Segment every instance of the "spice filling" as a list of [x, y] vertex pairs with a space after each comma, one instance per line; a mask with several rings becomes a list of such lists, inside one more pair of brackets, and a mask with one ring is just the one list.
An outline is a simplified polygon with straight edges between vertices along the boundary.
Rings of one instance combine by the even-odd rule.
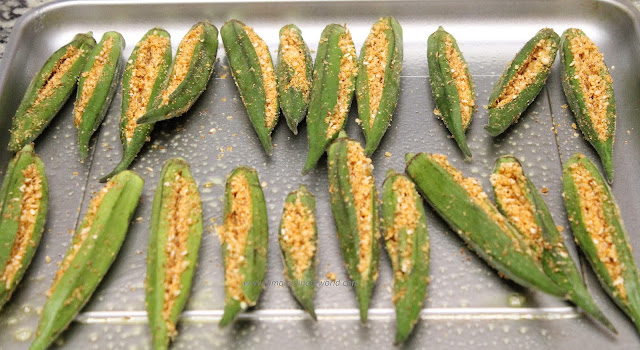
[[475, 105], [475, 97], [473, 94], [469, 77], [467, 74], [467, 65], [463, 60], [455, 46], [450, 35], [447, 35], [445, 43], [445, 53], [452, 77], [459, 95], [461, 116], [463, 129], [466, 129], [471, 119], [472, 112]]
[[273, 127], [278, 115], [279, 111], [277, 108], [277, 87], [275, 74], [268, 47], [266, 43], [256, 34], [252, 28], [248, 26], [243, 26], [258, 58], [261, 72], [263, 87], [265, 94], [265, 128], [270, 129]]
[[308, 101], [310, 93], [310, 83], [307, 78], [306, 69], [306, 53], [304, 49], [304, 45], [300, 37], [300, 33], [293, 28], [286, 28], [280, 37], [280, 41], [282, 49], [282, 59], [293, 70], [293, 74], [287, 83], [284, 88], [285, 90], [292, 89], [296, 89], [301, 91], [303, 96], [303, 101]]
[[385, 79], [385, 74], [388, 57], [388, 48], [389, 42], [387, 39], [386, 31], [390, 28], [386, 20], [380, 19], [374, 26], [365, 43], [366, 56], [363, 63], [367, 71], [368, 84], [369, 106], [370, 115], [369, 126], [373, 126], [382, 98], [383, 94]]
[[357, 74], [357, 69], [356, 51], [349, 31], [345, 28], [346, 32], [341, 36], [338, 44], [343, 54], [340, 60], [340, 70], [338, 76], [339, 81], [338, 86], [338, 95], [337, 102], [333, 111], [328, 111], [328, 116], [324, 119], [328, 126], [326, 135], [328, 139], [332, 138], [334, 134], [340, 130], [345, 119], [351, 103], [351, 93], [353, 90], [352, 78]]
[[[402, 278], [411, 271], [414, 262], [412, 258], [414, 242], [415, 231], [419, 223], [420, 215], [417, 209], [415, 194], [416, 189], [414, 183], [408, 179], [402, 176], [398, 176], [392, 185], [392, 189], [396, 196], [396, 205], [393, 217], [393, 224], [386, 232], [385, 239], [388, 243], [389, 251], [396, 278]], [[398, 257], [398, 245], [400, 233], [402, 229], [406, 230], [405, 246], [400, 257]], [[399, 258], [402, 259], [402, 264], [398, 266]]]
[[162, 99], [162, 105], [168, 104], [170, 96], [184, 80], [186, 77], [190, 68], [196, 45], [202, 41], [201, 37], [203, 33], [203, 27], [201, 25], [191, 30], [190, 30], [180, 43], [171, 74], [167, 87], [163, 92]]
[[80, 96], [75, 106], [74, 113], [74, 120], [76, 127], [79, 127], [82, 117], [87, 105], [95, 90], [98, 82], [107, 63], [113, 46], [113, 37], [108, 37], [104, 42], [101, 51], [95, 56], [95, 60], [89, 72], [84, 72], [81, 77], [85, 78]]
[[85, 51], [74, 46], [69, 45], [66, 50], [65, 54], [59, 59], [45, 80], [45, 84], [41, 87], [37, 93], [37, 96], [32, 105], [31, 109], [32, 109], [54, 94], [57, 89], [62, 83], [63, 78], [73, 65], [84, 52]]
[[281, 237], [294, 261], [294, 266], [293, 271], [296, 279], [301, 280], [305, 271], [309, 268], [316, 250], [316, 246], [313, 241], [315, 233], [315, 219], [312, 212], [308, 207], [304, 206], [300, 198], [300, 193], [296, 198], [295, 202], [291, 203], [287, 202], [284, 207], [283, 220], [282, 228], [280, 232]]

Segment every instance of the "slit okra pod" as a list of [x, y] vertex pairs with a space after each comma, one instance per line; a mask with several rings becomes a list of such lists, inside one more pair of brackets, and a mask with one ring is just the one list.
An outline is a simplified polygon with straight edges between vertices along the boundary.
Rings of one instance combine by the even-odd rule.
[[466, 243], [486, 262], [506, 277], [525, 287], [531, 287], [552, 295], [564, 296], [565, 291], [554, 283], [544, 272], [541, 262], [537, 260], [535, 254], [527, 245], [519, 231], [514, 227], [507, 220], [490, 201], [487, 195], [482, 189], [477, 179], [464, 177], [461, 172], [452, 166], [444, 155], [419, 153], [406, 155], [407, 166], [406, 171], [408, 175], [414, 182], [419, 191], [429, 204]]
[[122, 158], [113, 171], [99, 181], [104, 182], [114, 175], [128, 168], [150, 136], [154, 124], [137, 124], [137, 120], [141, 117], [165, 87], [168, 69], [171, 63], [171, 51], [170, 34], [162, 28], [155, 27], [149, 30], [137, 44], [133, 50], [125, 67], [122, 82], [122, 105], [119, 125], [121, 142], [123, 147]]
[[323, 31], [319, 43], [313, 73], [313, 80], [307, 117], [307, 129], [309, 144], [309, 151], [301, 174], [305, 174], [313, 169], [328, 147], [344, 127], [349, 113], [356, 84], [356, 78], [358, 71], [358, 66], [355, 48], [349, 31], [346, 27], [335, 24], [329, 24]]
[[91, 200], [84, 216], [61, 263], [50, 288], [47, 293], [47, 297], [37, 329], [35, 338], [30, 347], [31, 350], [43, 350], [50, 346], [69, 325], [88, 301], [115, 259], [128, 231], [130, 221], [138, 204], [144, 181], [132, 171], [123, 171], [112, 178]]
[[568, 104], [576, 119], [577, 124], [586, 140], [592, 145], [599, 155], [607, 180], [611, 185], [614, 176], [613, 161], [613, 148], [616, 120], [616, 106], [612, 79], [604, 60], [603, 55], [593, 41], [588, 38], [582, 30], [571, 28], [563, 32], [561, 46], [561, 68], [562, 85]]
[[223, 327], [231, 323], [240, 312], [256, 304], [263, 288], [263, 282], [267, 267], [268, 221], [265, 201], [257, 171], [251, 168], [241, 166], [233, 170], [227, 178], [225, 187], [224, 206], [224, 225], [217, 228], [222, 246], [223, 261], [225, 277], [225, 301], [224, 312], [219, 325]]
[[631, 319], [640, 332], [640, 283], [637, 266], [634, 260], [629, 238], [623, 223], [618, 206], [608, 185], [596, 167], [588, 158], [581, 154], [576, 154], [564, 164], [562, 180], [564, 197], [568, 218], [576, 241], [584, 253], [604, 289], [611, 298]]
[[373, 26], [360, 52], [359, 65], [356, 83], [356, 93], [358, 112], [365, 138], [365, 153], [369, 155], [373, 154], [377, 148], [390, 123], [398, 101], [399, 90], [403, 59], [403, 45], [402, 28], [394, 17], [385, 17], [379, 19]]
[[403, 343], [411, 333], [418, 319], [426, 295], [429, 281], [430, 245], [426, 214], [420, 194], [416, 190], [415, 185], [406, 175], [397, 173], [390, 169], [383, 184], [382, 205], [383, 225], [387, 251], [391, 260], [394, 278], [392, 299], [396, 309], [396, 329], [395, 344]]
[[48, 184], [43, 162], [33, 151], [33, 146], [29, 144], [17, 153], [9, 163], [0, 192], [0, 311], [5, 303], [10, 299], [12, 294], [21, 280], [33, 257], [38, 246], [44, 229], [48, 208]]
[[125, 61], [120, 58], [126, 42], [120, 33], [111, 31], [104, 34], [100, 41], [89, 54], [79, 79], [76, 100], [74, 106], [74, 123], [78, 130], [78, 142], [80, 158], [83, 162], [87, 158], [90, 139], [102, 122], [108, 110], [117, 87], [119, 80], [119, 74]]
[[519, 161], [514, 156], [506, 155], [497, 159], [494, 171], [490, 178], [493, 185], [497, 208], [522, 235], [536, 255], [537, 259], [541, 261], [545, 272], [549, 278], [565, 291], [565, 297], [571, 301], [615, 333], [616, 329], [601, 311], [587, 290], [576, 265], [571, 258], [562, 238], [545, 203], [534, 184], [525, 174]]
[[455, 38], [440, 26], [437, 31], [429, 36], [428, 41], [427, 55], [431, 89], [436, 105], [435, 113], [441, 117], [445, 125], [456, 141], [465, 158], [470, 159], [472, 155], [466, 140], [466, 131], [471, 122], [476, 103], [475, 88], [474, 82], [464, 58]]
[[282, 254], [285, 267], [284, 275], [295, 298], [314, 320], [317, 320], [313, 301], [315, 289], [315, 283], [317, 260], [317, 229], [315, 215], [316, 204], [314, 196], [309, 192], [305, 186], [301, 185], [299, 189], [290, 193], [286, 198], [280, 223], [278, 239]]
[[488, 104], [489, 120], [485, 128], [490, 135], [495, 137], [501, 134], [517, 121], [521, 115], [533, 101], [542, 89], [550, 72], [558, 51], [560, 40], [559, 36], [551, 28], [543, 28], [532, 38], [527, 42], [510, 63], [494, 86]]
[[280, 107], [290, 130], [297, 136], [297, 126], [306, 116], [309, 103], [309, 99], [313, 74], [313, 61], [308, 47], [302, 36], [301, 30], [293, 24], [288, 24], [280, 29], [279, 35], [280, 39], [276, 69], [278, 95]]
[[354, 287], [358, 301], [361, 322], [366, 323], [372, 290], [378, 277], [378, 269], [380, 249], [380, 235], [378, 203], [378, 197], [372, 172], [373, 166], [370, 159], [366, 157], [364, 150], [358, 142], [348, 138], [345, 132], [341, 131], [337, 139], [333, 142], [328, 151], [328, 172], [330, 201], [338, 237], [346, 268], [349, 276], [354, 283]]
[[154, 349], [167, 349], [170, 341], [177, 335], [176, 324], [189, 295], [197, 261], [202, 234], [202, 208], [198, 188], [192, 176], [189, 165], [182, 158], [175, 158], [165, 161], [153, 201], [147, 261], [146, 292], [146, 306], [153, 339]]
[[161, 94], [156, 97], [151, 106], [137, 121], [138, 124], [152, 123], [180, 116], [188, 111], [205, 90], [213, 72], [218, 48], [218, 31], [215, 26], [206, 21], [198, 23], [191, 28], [180, 42], [169, 75], [168, 81]]
[[223, 25], [220, 32], [233, 77], [248, 114], [250, 120], [267, 155], [271, 155], [273, 147], [271, 138], [271, 134], [277, 123], [280, 111], [279, 109], [276, 77], [270, 52], [266, 43], [256, 34], [252, 28], [237, 20], [230, 20]]
[[42, 133], [71, 95], [84, 66], [89, 53], [96, 43], [91, 32], [83, 34], [77, 34], [71, 42], [59, 49], [50, 56], [39, 71], [32, 79], [13, 118], [8, 148], [9, 152], [17, 152], [34, 140]]

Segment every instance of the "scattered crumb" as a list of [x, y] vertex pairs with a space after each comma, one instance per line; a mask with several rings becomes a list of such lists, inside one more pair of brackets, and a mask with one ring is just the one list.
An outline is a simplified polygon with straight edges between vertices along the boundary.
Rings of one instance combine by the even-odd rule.
[[541, 192], [545, 194], [549, 192], [549, 189], [545, 187], [543, 187], [542, 189], [541, 187]]
[[564, 104], [560, 107], [564, 110], [566, 110], [568, 107], [568, 105], [566, 104]]
[[227, 98], [225, 97], [223, 97], [222, 100], [224, 102], [226, 102]]
[[574, 130], [577, 130], [577, 126], [576, 123], [572, 123], [571, 126]]
[[389, 158], [390, 157], [393, 155], [391, 153], [387, 151], [386, 153], [385, 151], [385, 157]]
[[326, 278], [333, 282], [334, 281], [335, 281], [337, 277], [335, 273], [331, 272], [327, 272], [326, 274]]
[[559, 232], [563, 232], [564, 230], [564, 226], [560, 225], [556, 225], [556, 227]]
[[46, 263], [48, 264], [52, 261], [51, 257], [47, 255], [45, 258]]
[[213, 185], [213, 182], [209, 182], [211, 181], [204, 183], [203, 187], [205, 188], [209, 188], [213, 187], [214, 183]]

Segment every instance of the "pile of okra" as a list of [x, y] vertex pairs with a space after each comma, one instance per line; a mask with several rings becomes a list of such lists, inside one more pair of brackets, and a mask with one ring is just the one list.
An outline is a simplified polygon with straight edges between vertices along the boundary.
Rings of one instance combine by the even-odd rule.
[[[121, 56], [126, 42], [121, 34], [107, 31], [97, 43], [90, 32], [76, 35], [73, 40], [52, 54], [32, 80], [14, 116], [8, 150], [16, 154], [9, 163], [0, 194], [0, 308], [10, 299], [31, 261], [44, 230], [48, 208], [48, 184], [44, 165], [34, 151], [34, 143], [76, 89], [73, 116], [78, 132], [79, 158], [84, 162], [119, 85], [122, 96], [119, 125], [123, 154], [117, 167], [100, 181], [107, 184], [93, 196], [51, 283], [31, 349], [45, 349], [51, 345], [87, 303], [119, 253], [144, 185], [142, 178], [128, 169], [142, 149], [156, 123], [185, 115], [206, 88], [215, 66], [219, 33], [232, 75], [256, 134], [267, 156], [273, 152], [271, 136], [281, 114], [294, 136], [303, 120], [308, 134], [308, 156], [300, 171], [306, 175], [327, 153], [330, 203], [347, 274], [352, 280], [362, 323], [366, 322], [371, 294], [377, 279], [382, 241], [393, 268], [392, 300], [396, 309], [396, 344], [406, 341], [418, 321], [429, 283], [429, 236], [425, 202], [484, 260], [502, 276], [521, 285], [568, 300], [613, 332], [617, 332], [589, 293], [542, 196], [516, 156], [499, 156], [490, 179], [495, 197], [492, 201], [475, 178], [462, 175], [443, 154], [407, 153], [404, 174], [389, 168], [380, 195], [375, 187], [371, 159], [391, 122], [398, 100], [403, 60], [402, 26], [394, 17], [383, 17], [374, 24], [358, 55], [347, 25], [330, 24], [322, 31], [314, 62], [301, 30], [294, 23], [282, 27], [275, 65], [267, 45], [252, 28], [236, 20], [227, 21], [219, 30], [207, 21], [193, 25], [172, 55], [170, 34], [160, 27], [152, 28], [135, 45], [127, 61]], [[548, 27], [535, 34], [514, 57], [494, 85], [488, 104], [487, 132], [495, 138], [514, 125], [543, 88], [559, 50], [563, 90], [583, 136], [598, 153], [604, 176], [589, 158], [578, 153], [565, 163], [562, 174], [563, 195], [573, 234], [605, 290], [622, 311], [640, 328], [640, 281], [620, 212], [611, 191], [616, 108], [611, 77], [599, 48], [580, 29], [567, 29], [561, 37]], [[146, 306], [154, 349], [166, 349], [177, 335], [177, 322], [189, 295], [203, 231], [202, 202], [188, 163], [175, 157], [164, 164], [152, 204], [147, 255]], [[226, 176], [223, 222], [217, 229], [223, 257], [225, 302], [221, 328], [258, 302], [267, 268], [268, 221], [266, 204], [257, 170], [239, 165]], [[465, 161], [474, 162], [465, 134], [478, 108], [473, 80], [461, 49], [453, 35], [440, 28], [428, 37], [427, 62], [436, 115], [453, 136]], [[286, 195], [277, 234], [291, 293], [312, 319], [317, 319], [314, 304], [318, 241], [314, 195], [304, 186]], [[346, 135], [344, 129], [354, 97], [365, 141], [364, 145]]]

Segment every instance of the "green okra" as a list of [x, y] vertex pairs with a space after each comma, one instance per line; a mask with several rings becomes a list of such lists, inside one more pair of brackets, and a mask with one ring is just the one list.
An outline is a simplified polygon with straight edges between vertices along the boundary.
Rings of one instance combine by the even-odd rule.
[[383, 225], [385, 234], [386, 247], [392, 264], [394, 280], [393, 289], [393, 300], [396, 310], [396, 321], [397, 325], [395, 343], [403, 343], [411, 333], [418, 319], [426, 295], [429, 281], [430, 245], [426, 214], [421, 198], [415, 187], [414, 183], [405, 175], [389, 170], [383, 185], [382, 204]]
[[430, 35], [428, 39], [427, 55], [431, 87], [436, 106], [435, 114], [441, 116], [445, 125], [456, 141], [465, 158], [469, 159], [473, 156], [468, 146], [465, 133], [471, 122], [476, 105], [475, 86], [467, 64], [462, 54], [455, 38], [440, 26], [437, 31]]
[[276, 77], [270, 52], [266, 43], [256, 34], [252, 28], [237, 20], [230, 20], [223, 25], [220, 32], [233, 77], [248, 114], [250, 120], [267, 155], [271, 155], [273, 148], [271, 138], [271, 134], [277, 123], [280, 111], [279, 107]]
[[451, 166], [445, 155], [420, 153], [416, 155], [406, 154], [407, 165], [406, 172], [416, 185], [419, 191], [429, 204], [448, 224], [480, 257], [506, 277], [525, 287], [532, 287], [549, 294], [563, 296], [565, 291], [554, 283], [546, 274], [541, 263], [520, 233], [498, 210], [491, 202], [479, 183], [475, 178], [465, 178], [460, 171]]
[[565, 31], [562, 36], [561, 53], [561, 67], [562, 85], [568, 104], [575, 116], [577, 124], [586, 140], [590, 143], [597, 152], [601, 160], [606, 178], [611, 185], [613, 181], [614, 172], [613, 165], [613, 146], [615, 133], [616, 115], [616, 106], [612, 79], [603, 57], [597, 46], [580, 29], [570, 28]]
[[158, 95], [144, 115], [137, 120], [138, 124], [152, 123], [180, 116], [187, 112], [205, 90], [213, 72], [218, 48], [218, 31], [215, 26], [206, 21], [195, 24], [182, 40], [177, 50], [175, 58], [169, 74], [168, 82], [162, 92]]
[[495, 84], [488, 102], [489, 120], [485, 128], [489, 134], [495, 137], [501, 134], [513, 124], [517, 122], [520, 116], [533, 101], [542, 89], [550, 72], [558, 51], [560, 38], [551, 28], [542, 28], [534, 37], [529, 40], [513, 59]]
[[232, 322], [239, 313], [247, 308], [256, 304], [263, 288], [263, 282], [266, 271], [268, 238], [268, 220], [265, 200], [256, 169], [241, 166], [233, 170], [227, 178], [225, 189], [224, 212], [224, 225], [218, 228], [222, 248], [225, 277], [225, 300], [224, 313], [219, 324], [222, 328]]
[[203, 230], [201, 201], [197, 185], [193, 179], [189, 165], [181, 158], [174, 158], [166, 161], [163, 167], [153, 203], [147, 260], [146, 293], [146, 306], [153, 339], [154, 349], [167, 349], [170, 341], [177, 335], [176, 323], [189, 295], [198, 255]]
[[571, 258], [562, 238], [544, 201], [533, 183], [526, 176], [519, 161], [514, 156], [508, 155], [498, 158], [491, 180], [498, 209], [521, 234], [535, 253], [536, 259], [542, 262], [543, 269], [552, 281], [565, 290], [565, 297], [580, 307], [611, 330], [617, 333], [616, 329], [601, 311], [587, 290], [576, 265]]
[[361, 49], [356, 87], [356, 93], [358, 112], [365, 138], [365, 153], [369, 155], [373, 154], [377, 148], [390, 123], [398, 101], [399, 90], [403, 59], [403, 45], [402, 28], [394, 17], [385, 17], [379, 19], [373, 26]]
[[358, 70], [356, 51], [349, 31], [346, 27], [335, 24], [329, 24], [323, 31], [319, 43], [313, 73], [313, 80], [307, 117], [307, 129], [309, 144], [309, 151], [301, 174], [305, 174], [313, 169], [329, 145], [338, 135], [346, 123], [356, 85], [356, 78]]
[[38, 246], [44, 229], [48, 208], [48, 184], [42, 160], [33, 152], [33, 146], [29, 144], [16, 154], [9, 163], [0, 194], [0, 310], [9, 299], [19, 283], [30, 263]]
[[122, 80], [122, 105], [119, 125], [121, 142], [123, 147], [123, 152], [121, 160], [112, 172], [102, 178], [100, 182], [105, 182], [111, 177], [129, 167], [143, 146], [149, 139], [154, 123], [138, 125], [137, 120], [144, 115], [145, 111], [151, 106], [153, 102], [162, 92], [166, 84], [168, 69], [171, 63], [171, 50], [170, 35], [166, 30], [157, 27], [149, 30], [135, 46], [126, 64]]
[[372, 171], [373, 167], [370, 159], [366, 157], [364, 150], [358, 142], [348, 138], [345, 132], [341, 131], [338, 137], [328, 149], [328, 170], [330, 201], [339, 240], [347, 271], [354, 285], [359, 307], [361, 321], [366, 324], [371, 294], [378, 276], [378, 269], [380, 249], [380, 237], [378, 203], [378, 198]]
[[293, 24], [288, 24], [279, 30], [280, 42], [278, 52], [278, 59], [276, 67], [277, 87], [280, 106], [288, 126], [293, 133], [297, 135], [297, 126], [306, 116], [308, 107], [313, 75], [313, 61], [308, 47], [302, 36], [301, 30]]
[[11, 135], [8, 150], [12, 152], [17, 152], [34, 140], [41, 134], [68, 99], [73, 91], [77, 80], [82, 71], [89, 53], [96, 43], [91, 32], [83, 34], [77, 34], [71, 42], [59, 49], [49, 57], [40, 70], [32, 79], [13, 118], [11, 129]]
[[295, 298], [311, 316], [315, 321], [317, 318], [314, 309], [313, 299], [314, 295], [317, 259], [317, 229], [315, 215], [316, 204], [314, 196], [309, 192], [305, 186], [301, 185], [299, 189], [290, 193], [286, 198], [279, 230], [278, 238], [285, 266], [284, 275]]
[[83, 161], [88, 155], [89, 143], [92, 136], [101, 124], [109, 108], [118, 84], [118, 77], [124, 63], [120, 56], [125, 46], [125, 40], [120, 33], [112, 31], [105, 33], [100, 41], [89, 54], [79, 79], [76, 99], [74, 107], [74, 123], [78, 130], [78, 142], [80, 157]]
[[564, 166], [562, 179], [565, 203], [570, 224], [576, 240], [590, 263], [603, 288], [620, 308], [630, 317], [640, 332], [640, 283], [637, 266], [634, 260], [629, 238], [620, 215], [620, 211], [610, 188], [596, 167], [588, 158], [581, 154], [575, 154]]
[[123, 171], [112, 178], [92, 199], [65, 255], [54, 278], [53, 282], [47, 293], [48, 297], [43, 309], [34, 340], [30, 347], [31, 350], [43, 350], [50, 346], [55, 340], [69, 325], [78, 313], [90, 299], [95, 290], [115, 259], [127, 233], [130, 221], [138, 204], [144, 182], [137, 174], [131, 171]]

